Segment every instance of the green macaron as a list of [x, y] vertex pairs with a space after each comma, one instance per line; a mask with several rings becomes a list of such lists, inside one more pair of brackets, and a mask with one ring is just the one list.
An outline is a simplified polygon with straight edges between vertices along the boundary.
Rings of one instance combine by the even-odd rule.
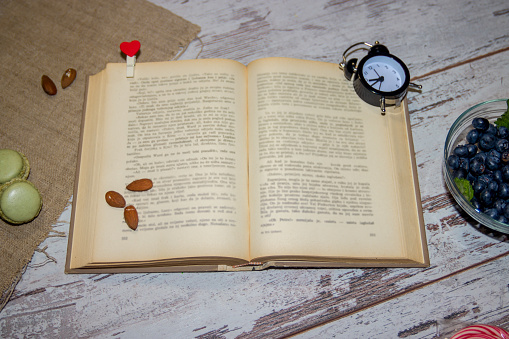
[[21, 224], [26, 223], [34, 219], [40, 212], [42, 205], [42, 199], [40, 194], [36, 187], [29, 181], [23, 179], [15, 178], [0, 186], [0, 218], [12, 224]]
[[23, 154], [14, 150], [8, 149], [0, 149], [0, 184], [4, 184], [14, 178], [27, 179], [30, 171], [30, 168], [28, 160]]

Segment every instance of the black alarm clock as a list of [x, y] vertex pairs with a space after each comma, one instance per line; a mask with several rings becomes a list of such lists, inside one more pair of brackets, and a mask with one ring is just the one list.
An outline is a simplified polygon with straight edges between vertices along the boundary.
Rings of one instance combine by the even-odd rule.
[[[357, 94], [361, 99], [370, 104], [375, 106], [379, 106], [383, 116], [386, 111], [386, 106], [399, 106], [407, 93], [409, 87], [421, 89], [422, 86], [411, 83], [409, 71], [405, 63], [395, 56], [389, 53], [389, 49], [377, 41], [373, 45], [365, 42], [359, 42], [349, 47], [343, 54], [343, 60], [339, 65], [344, 72], [345, 77], [350, 81], [353, 81], [353, 86]], [[359, 45], [364, 45], [369, 47], [367, 55], [359, 61], [355, 59], [346, 60], [349, 50]]]

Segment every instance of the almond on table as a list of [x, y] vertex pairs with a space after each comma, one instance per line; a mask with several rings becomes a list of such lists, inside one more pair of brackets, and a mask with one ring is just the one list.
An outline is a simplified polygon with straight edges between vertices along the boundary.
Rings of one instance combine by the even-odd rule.
[[64, 73], [62, 76], [61, 81], [61, 85], [63, 89], [64, 89], [72, 84], [76, 78], [77, 72], [76, 70], [72, 68], [68, 68]]
[[55, 84], [54, 83], [47, 75], [43, 75], [41, 78], [41, 85], [44, 91], [49, 95], [54, 95], [57, 93], [57, 89]]

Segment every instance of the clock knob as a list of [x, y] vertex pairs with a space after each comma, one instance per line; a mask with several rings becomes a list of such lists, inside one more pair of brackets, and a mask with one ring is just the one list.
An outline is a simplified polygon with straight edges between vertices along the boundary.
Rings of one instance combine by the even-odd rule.
[[388, 48], [383, 45], [382, 45], [377, 42], [375, 42], [375, 46], [374, 44], [370, 49], [368, 53], [368, 55], [389, 55], [389, 51]]
[[345, 78], [349, 81], [351, 80], [352, 76], [355, 72], [356, 71], [357, 59], [355, 58], [349, 60], [344, 67], [344, 72]]

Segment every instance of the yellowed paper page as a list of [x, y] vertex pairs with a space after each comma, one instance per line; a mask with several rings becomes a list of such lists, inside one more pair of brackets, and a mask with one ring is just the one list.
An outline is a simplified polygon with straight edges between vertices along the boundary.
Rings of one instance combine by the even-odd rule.
[[[100, 116], [102, 123], [95, 147], [97, 162], [90, 170], [94, 173], [91, 185], [91, 213], [96, 216], [92, 225], [94, 235], [93, 262], [141, 261], [161, 259], [206, 256], [248, 258], [248, 224], [246, 130], [246, 89], [245, 66], [237, 62], [224, 60], [192, 60], [186, 61], [135, 64], [135, 78], [126, 78], [126, 64], [109, 64], [103, 74], [105, 91], [98, 100], [102, 100], [101, 112], [88, 112]], [[135, 205], [139, 214], [139, 225], [136, 231], [129, 229], [123, 220], [123, 210], [106, 205], [104, 195], [109, 189], [123, 194], [128, 204]], [[124, 188], [131, 180], [149, 177], [155, 185], [151, 190], [143, 192], [130, 192]]]
[[252, 62], [248, 67], [249, 108], [251, 247], [252, 257], [277, 256], [316, 256], [370, 258], [398, 258], [405, 255], [401, 229], [400, 209], [395, 182], [387, 117], [382, 116], [379, 109], [361, 101], [336, 64], [281, 58], [268, 58]]
[[[96, 202], [88, 198], [92, 195], [93, 188], [94, 176], [93, 165], [97, 163], [97, 158], [95, 150], [100, 143], [97, 141], [98, 131], [102, 125], [102, 116], [95, 114], [89, 114], [87, 119], [82, 119], [81, 136], [88, 136], [80, 140], [80, 149], [77, 173], [81, 179], [75, 183], [75, 189], [73, 197], [72, 221], [72, 226], [69, 233], [71, 251], [68, 250], [68, 263], [70, 267], [81, 267], [92, 261], [92, 252], [94, 237], [94, 228], [90, 226], [94, 224], [96, 219], [94, 214], [91, 211]], [[101, 72], [94, 77], [88, 79], [87, 95], [85, 99], [84, 107], [91, 112], [101, 112], [102, 103], [99, 99], [103, 90], [103, 80], [106, 72]], [[73, 227], [76, 223], [79, 227]]]

